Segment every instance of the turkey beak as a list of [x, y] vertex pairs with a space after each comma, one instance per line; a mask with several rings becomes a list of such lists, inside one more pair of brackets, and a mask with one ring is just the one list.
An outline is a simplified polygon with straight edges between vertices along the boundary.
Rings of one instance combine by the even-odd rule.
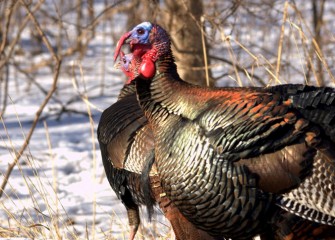
[[120, 39], [117, 44], [114, 56], [114, 60], [115, 62], [120, 53], [121, 49], [122, 46], [126, 43], [132, 32], [131, 31], [126, 33], [120, 38]]
[[121, 65], [121, 62], [119, 61], [115, 63], [114, 66], [115, 69], [120, 69]]

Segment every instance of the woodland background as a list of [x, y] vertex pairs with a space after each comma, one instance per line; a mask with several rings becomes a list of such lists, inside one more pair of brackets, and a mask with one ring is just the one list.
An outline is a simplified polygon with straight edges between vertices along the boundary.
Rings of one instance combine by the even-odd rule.
[[[183, 0], [179, 1], [165, 0], [77, 0], [73, 1], [57, 0], [0, 0], [0, 226], [0, 237], [21, 237], [45, 239], [127, 239], [128, 229], [125, 210], [110, 188], [104, 175], [99, 148], [96, 138], [96, 131], [101, 111], [116, 101], [116, 97], [125, 80], [121, 72], [113, 68], [114, 63], [112, 58], [116, 42], [121, 35], [142, 21], [156, 22], [168, 30], [171, 36], [179, 72], [184, 80], [200, 85], [221, 86], [264, 86], [285, 83], [303, 83], [324, 86], [335, 86], [335, 2], [330, 0], [228, 0]], [[158, 211], [151, 224], [143, 216], [143, 225], [136, 239], [172, 239], [169, 225]]]

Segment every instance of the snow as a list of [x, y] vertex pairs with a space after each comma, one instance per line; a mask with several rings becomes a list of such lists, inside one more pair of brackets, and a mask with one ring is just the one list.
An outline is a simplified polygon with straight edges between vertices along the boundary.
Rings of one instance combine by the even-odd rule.
[[[20, 165], [14, 169], [6, 189], [6, 195], [0, 203], [1, 226], [6, 226], [7, 218], [12, 226], [13, 217], [5, 212], [10, 212], [19, 220], [23, 214], [25, 220], [20, 221], [23, 225], [42, 224], [47, 226], [51, 224], [48, 220], [56, 211], [59, 215], [56, 220], [61, 224], [71, 219], [74, 223], [72, 227], [64, 231], [75, 232], [76, 236], [80, 238], [86, 234], [86, 226], [90, 229], [94, 226], [96, 233], [96, 239], [103, 239], [105, 234], [109, 235], [109, 231], [113, 228], [112, 236], [119, 240], [118, 235], [126, 235], [128, 229], [124, 208], [111, 189], [103, 174], [103, 168], [98, 146], [95, 136], [93, 145], [90, 126], [88, 116], [63, 115], [60, 121], [46, 119], [47, 131], [43, 123], [39, 123], [30, 142], [29, 149], [20, 160]], [[18, 149], [24, 141], [24, 135], [27, 131], [36, 111], [36, 107], [30, 107], [31, 101], [20, 101], [9, 106], [3, 123], [9, 133], [9, 138], [1, 133], [0, 166], [3, 171], [7, 168], [7, 164], [12, 162], [14, 157], [13, 151]], [[99, 113], [94, 111], [94, 132], [95, 134]], [[49, 133], [51, 149], [48, 149], [47, 133]], [[20, 112], [18, 117], [15, 112]], [[82, 108], [86, 107], [83, 102]], [[42, 214], [48, 216], [43, 218]], [[1, 183], [4, 178], [0, 178]]]
[[[43, 122], [38, 123], [28, 149], [21, 158], [18, 166], [14, 168], [5, 191], [5, 195], [0, 202], [0, 227], [7, 227], [15, 225], [14, 219], [19, 220], [22, 225], [27, 226], [35, 224], [41, 224], [53, 229], [51, 219], [55, 218], [63, 235], [68, 237], [72, 234], [79, 238], [86, 237], [86, 232], [89, 228], [89, 239], [94, 235], [95, 239], [104, 239], [106, 234], [116, 239], [122, 239], [127, 235], [128, 229], [125, 209], [110, 187], [103, 173], [103, 168], [98, 144], [96, 138], [96, 129], [100, 115], [99, 110], [91, 109], [93, 117], [94, 136], [92, 132], [89, 117], [81, 114], [63, 114], [59, 120], [48, 118]], [[18, 150], [23, 143], [41, 99], [37, 88], [31, 88], [29, 95], [23, 97], [20, 89], [21, 97], [17, 97], [14, 89], [11, 85], [9, 96], [13, 98], [13, 103], [9, 104], [2, 123], [0, 147], [0, 168], [3, 174], [9, 163], [13, 162], [14, 152]], [[109, 98], [105, 96], [91, 101], [98, 107], [102, 109], [115, 101], [115, 97]], [[154, 221], [159, 227], [161, 233], [166, 234], [169, 230], [168, 225], [159, 214]], [[87, 107], [84, 102], [77, 100], [75, 109], [80, 109], [84, 112]], [[64, 99], [69, 99], [77, 93], [68, 89], [62, 97]], [[94, 77], [87, 81], [87, 85], [94, 85]], [[152, 227], [148, 224], [150, 231], [155, 231]], [[45, 235], [52, 237], [51, 231]], [[70, 219], [72, 226], [67, 225]], [[25, 88], [24, 83], [19, 89]], [[122, 81], [119, 77], [116, 81]], [[1, 176], [0, 182], [4, 181]]]
[[[89, 46], [89, 50], [81, 62], [74, 59], [66, 59], [63, 64], [57, 91], [46, 107], [30, 141], [29, 146], [11, 173], [4, 195], [0, 200], [0, 237], [3, 229], [9, 229], [17, 233], [15, 237], [57, 238], [57, 234], [65, 239], [107, 239], [127, 239], [129, 231], [125, 208], [112, 190], [104, 174], [96, 132], [101, 112], [99, 109], [104, 109], [114, 102], [124, 81], [121, 73], [113, 68], [112, 51], [112, 44], [108, 41], [104, 47], [100, 35]], [[9, 93], [10, 100], [0, 125], [0, 184], [3, 182], [3, 176], [24, 142], [40, 105], [43, 101], [45, 95], [36, 84], [30, 84], [23, 75], [10, 68]], [[146, 212], [141, 213], [143, 226], [139, 231], [137, 239], [158, 236], [168, 236], [170, 229], [169, 224], [158, 210], [151, 223], [148, 222]], [[50, 68], [42, 68], [34, 80], [47, 91], [51, 86], [53, 76]], [[43, 54], [32, 58], [28, 64], [23, 61], [29, 56], [18, 57], [24, 67], [29, 67], [29, 64], [37, 63], [48, 57]], [[100, 95], [102, 74], [104, 74], [106, 87], [103, 95]], [[109, 53], [105, 57], [105, 72], [101, 72], [102, 60], [102, 51]], [[91, 105], [89, 107], [82, 99], [86, 94]], [[59, 114], [62, 106], [66, 107], [70, 111]], [[74, 67], [75, 77], [70, 73]], [[30, 44], [27, 38], [24, 44]], [[92, 116], [92, 123], [90, 120], [89, 111]], [[81, 113], [70, 112], [74, 110]]]

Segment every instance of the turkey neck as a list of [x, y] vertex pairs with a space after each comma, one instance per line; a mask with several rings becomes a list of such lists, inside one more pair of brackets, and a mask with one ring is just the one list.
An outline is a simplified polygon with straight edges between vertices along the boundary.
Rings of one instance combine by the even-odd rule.
[[[136, 80], [136, 90], [138, 95], [138, 99], [142, 108], [144, 111], [146, 116], [153, 125], [159, 124], [160, 121], [158, 116], [155, 116], [158, 112], [163, 113], [163, 112], [180, 116], [185, 114], [190, 115], [183, 112], [186, 108], [191, 109], [191, 108], [192, 96], [186, 97], [185, 96], [186, 91], [190, 89], [191, 86], [187, 83], [181, 80], [177, 72], [177, 68], [171, 51], [169, 53], [155, 62], [156, 72], [155, 76], [151, 79], [144, 79], [139, 76]], [[194, 101], [192, 105], [194, 105]]]
[[[136, 80], [136, 89], [139, 102], [152, 129], [155, 137], [155, 144], [156, 154], [172, 150], [166, 148], [169, 148], [173, 141], [173, 128], [179, 125], [183, 116], [189, 117], [192, 113], [192, 106], [198, 103], [193, 99], [192, 95], [188, 96], [188, 93], [192, 87], [191, 85], [181, 80], [177, 72], [177, 68], [172, 54], [170, 50], [155, 62], [156, 70], [155, 76], [151, 79], [146, 79], [139, 77]], [[157, 155], [157, 167], [163, 169], [166, 162], [165, 156], [161, 156]], [[170, 159], [170, 164], [174, 161]]]

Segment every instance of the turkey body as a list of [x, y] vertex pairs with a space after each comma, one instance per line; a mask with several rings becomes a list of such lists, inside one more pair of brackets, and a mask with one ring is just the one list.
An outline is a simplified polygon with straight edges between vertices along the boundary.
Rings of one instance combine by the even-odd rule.
[[[155, 170], [152, 166], [154, 159], [152, 136], [147, 137], [151, 132], [145, 128], [146, 119], [138, 105], [136, 95], [131, 93], [134, 89], [134, 85], [126, 85], [122, 90], [118, 101], [105, 110], [102, 114], [99, 123], [97, 131], [98, 139], [103, 163], [108, 181], [118, 197], [122, 201], [126, 208], [131, 229], [130, 239], [134, 238], [140, 223], [139, 210], [139, 205], [143, 204], [147, 206], [149, 213], [153, 212], [153, 205], [155, 201], [153, 193], [150, 191], [149, 184], [150, 179], [145, 176], [155, 176]], [[143, 144], [145, 140], [144, 146], [139, 146], [139, 143]], [[147, 172], [142, 175], [143, 170]]]
[[[285, 209], [308, 219], [313, 218], [321, 223], [334, 224], [334, 206], [334, 145], [326, 132], [322, 132], [322, 128], [306, 119], [293, 105], [290, 95], [284, 96], [271, 90], [246, 88], [211, 90], [197, 92], [181, 82], [177, 92], [175, 83], [168, 79], [166, 74], [156, 75], [152, 82], [137, 79], [137, 89], [141, 104], [152, 127], [155, 138], [155, 151], [157, 168], [167, 195], [178, 207], [183, 214], [203, 230], [210, 229], [214, 235], [222, 234], [226, 237], [239, 238], [251, 236], [261, 228], [275, 209], [273, 204], [278, 204], [278, 196], [282, 197], [280, 203]], [[327, 96], [331, 99], [335, 93], [331, 91]], [[282, 86], [289, 88], [299, 88], [303, 86]], [[311, 95], [323, 90], [310, 91]], [[205, 96], [206, 101], [199, 101]], [[322, 212], [329, 215], [324, 216]]]
[[[186, 83], [179, 78], [170, 48], [162, 49], [163, 44], [170, 43], [160, 28], [153, 24], [155, 30], [151, 32], [151, 25], [145, 22], [145, 27], [149, 25], [149, 35], [142, 34], [146, 29], [141, 25], [130, 32], [123, 39], [131, 37], [136, 38], [136, 42], [142, 44], [149, 41], [154, 51], [142, 56], [142, 67], [151, 66], [150, 60], [155, 63], [155, 75], [151, 78], [136, 77], [135, 81], [138, 99], [152, 130], [155, 141], [155, 161], [164, 191], [183, 214], [198, 227], [213, 235], [236, 239], [247, 239], [264, 230], [264, 226], [278, 210], [277, 205], [299, 216], [322, 223], [334, 225], [335, 209], [335, 199], [334, 190], [335, 182], [334, 149], [335, 89], [309, 87], [301, 85], [285, 85], [268, 88], [222, 88], [214, 89], [197, 87]], [[165, 42], [154, 41], [157, 36]]]
[[98, 138], [104, 166], [107, 178], [113, 190], [122, 201], [126, 208], [131, 229], [130, 235], [130, 239], [134, 238], [140, 223], [139, 209], [139, 205], [144, 205], [148, 208], [149, 218], [152, 213], [154, 204], [158, 203], [164, 214], [170, 222], [177, 240], [190, 239], [213, 239], [210, 235], [198, 229], [187, 220], [163, 193], [160, 181], [154, 161], [154, 138], [142, 110], [139, 105], [135, 92], [135, 85], [132, 83], [125, 85], [120, 94], [118, 101], [108, 108], [102, 113], [98, 128]]

